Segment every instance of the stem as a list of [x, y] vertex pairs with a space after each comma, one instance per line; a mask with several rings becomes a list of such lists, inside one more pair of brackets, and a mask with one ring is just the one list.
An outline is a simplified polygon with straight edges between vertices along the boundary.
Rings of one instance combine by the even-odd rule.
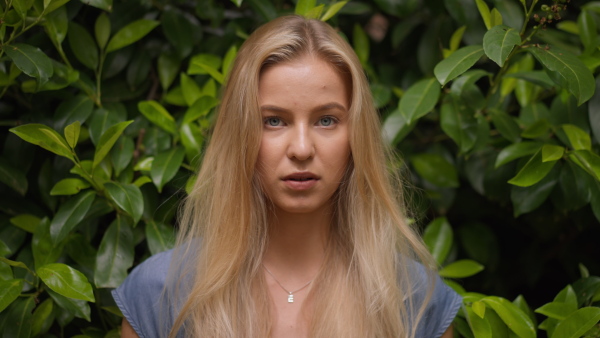
[[101, 100], [101, 79], [103, 67], [104, 61], [105, 63], [106, 54], [103, 49], [102, 51], [101, 49], [100, 55], [100, 59], [97, 72], [96, 73], [96, 104], [100, 107], [102, 107]]
[[539, 0], [533, 0], [532, 4], [528, 11], [527, 10], [525, 6], [526, 15], [520, 35], [522, 36], [524, 35], [529, 21], [531, 17], [531, 15], [535, 6]]

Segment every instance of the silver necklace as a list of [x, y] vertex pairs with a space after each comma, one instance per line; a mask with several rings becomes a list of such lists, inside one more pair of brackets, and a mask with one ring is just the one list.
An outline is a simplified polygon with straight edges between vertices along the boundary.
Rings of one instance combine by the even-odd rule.
[[294, 301], [294, 296], [293, 294], [297, 292], [302, 290], [312, 283], [314, 279], [314, 276], [310, 281], [300, 288], [294, 291], [290, 291], [285, 288], [275, 277], [263, 263], [262, 265], [267, 272], [286, 293], [288, 293], [288, 297], [287, 299], [288, 303], [293, 303]]

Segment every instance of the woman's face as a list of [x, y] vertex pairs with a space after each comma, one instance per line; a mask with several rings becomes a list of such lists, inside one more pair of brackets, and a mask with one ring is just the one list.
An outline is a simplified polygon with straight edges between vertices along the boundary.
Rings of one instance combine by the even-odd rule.
[[307, 56], [293, 61], [281, 63], [266, 69], [262, 72], [259, 83], [259, 99], [263, 121], [262, 140], [258, 156], [257, 167], [265, 193], [279, 212], [296, 213], [307, 213], [323, 211], [330, 206], [329, 201], [341, 182], [350, 157], [348, 114], [350, 95], [348, 87], [342, 76], [335, 71], [329, 64], [315, 57]]

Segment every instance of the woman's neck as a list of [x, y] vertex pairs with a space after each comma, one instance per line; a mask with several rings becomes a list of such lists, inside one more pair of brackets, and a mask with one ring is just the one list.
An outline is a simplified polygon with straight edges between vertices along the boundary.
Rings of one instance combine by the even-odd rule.
[[313, 279], [318, 272], [324, 260], [329, 237], [329, 233], [332, 217], [331, 212], [328, 207], [327, 210], [319, 210], [309, 214], [292, 214], [279, 211], [272, 218], [269, 235], [269, 243], [263, 259], [263, 264], [274, 273], [281, 283], [295, 284], [304, 282]]

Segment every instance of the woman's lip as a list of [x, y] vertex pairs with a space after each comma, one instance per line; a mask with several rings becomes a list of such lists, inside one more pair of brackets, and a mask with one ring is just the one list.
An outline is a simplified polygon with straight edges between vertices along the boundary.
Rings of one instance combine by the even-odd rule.
[[318, 180], [317, 179], [299, 180], [288, 179], [284, 179], [283, 181], [286, 185], [289, 188], [293, 190], [299, 190], [297, 191], [307, 190], [311, 188], [316, 184]]

